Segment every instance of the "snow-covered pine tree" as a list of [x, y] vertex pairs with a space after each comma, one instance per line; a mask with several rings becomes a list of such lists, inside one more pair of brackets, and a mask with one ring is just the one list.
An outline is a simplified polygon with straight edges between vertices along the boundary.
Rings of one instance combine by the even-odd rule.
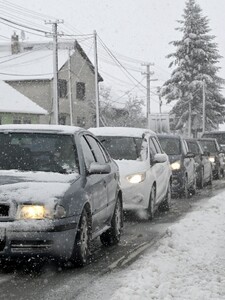
[[174, 68], [170, 79], [164, 83], [161, 92], [169, 104], [172, 100], [178, 100], [172, 109], [172, 113], [175, 117], [175, 124], [176, 129], [181, 129], [183, 125], [188, 123], [189, 117], [189, 101], [191, 105], [191, 118], [193, 121], [193, 116], [197, 116], [201, 119], [203, 109], [202, 98], [203, 100], [202, 92], [203, 80], [205, 83], [206, 107], [206, 130], [210, 130], [217, 127], [217, 125], [224, 122], [225, 114], [225, 99], [221, 92], [222, 85], [224, 84], [224, 80], [217, 75], [220, 68], [216, 65], [221, 57], [218, 52], [216, 43], [214, 42], [215, 36], [209, 35], [210, 30], [208, 25], [209, 21], [207, 17], [202, 16], [202, 11], [199, 5], [193, 0], [188, 0], [184, 10], [183, 19], [177, 22], [181, 25], [175, 30], [179, 30], [182, 34], [182, 40], [170, 42], [176, 47], [176, 51], [166, 57], [173, 59], [169, 66]]

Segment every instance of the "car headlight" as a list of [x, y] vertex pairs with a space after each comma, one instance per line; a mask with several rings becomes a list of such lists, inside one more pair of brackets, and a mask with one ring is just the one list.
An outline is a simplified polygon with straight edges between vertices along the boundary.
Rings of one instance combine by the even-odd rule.
[[209, 156], [209, 161], [212, 163], [216, 162], [215, 161], [215, 157], [211, 156], [210, 158]]
[[18, 209], [17, 218], [18, 219], [34, 219], [38, 220], [43, 219], [46, 217], [46, 210], [44, 206], [42, 205], [20, 205]]
[[181, 162], [179, 161], [175, 161], [175, 162], [171, 164], [172, 171], [173, 170], [179, 170], [181, 167]]
[[145, 180], [146, 174], [144, 173], [135, 173], [137, 174], [133, 174], [126, 177], [126, 178], [130, 183], [135, 184], [139, 183]]
[[66, 215], [66, 211], [64, 207], [60, 205], [56, 205], [56, 206], [53, 212], [51, 209], [50, 211], [43, 205], [37, 205], [23, 204], [18, 207], [17, 215], [17, 219], [35, 220], [50, 219], [57, 218], [55, 219], [64, 218]]

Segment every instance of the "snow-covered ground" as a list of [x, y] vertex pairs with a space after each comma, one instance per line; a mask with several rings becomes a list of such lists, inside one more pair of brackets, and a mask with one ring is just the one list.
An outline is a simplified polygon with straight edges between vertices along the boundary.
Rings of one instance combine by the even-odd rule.
[[159, 241], [155, 247], [145, 254], [135, 263], [125, 270], [116, 274], [118, 287], [110, 296], [110, 300], [132, 300], [157, 299], [170, 300], [174, 299], [189, 300], [225, 299], [225, 191], [209, 200], [202, 201], [196, 210], [190, 213], [176, 224], [169, 227], [164, 237]]

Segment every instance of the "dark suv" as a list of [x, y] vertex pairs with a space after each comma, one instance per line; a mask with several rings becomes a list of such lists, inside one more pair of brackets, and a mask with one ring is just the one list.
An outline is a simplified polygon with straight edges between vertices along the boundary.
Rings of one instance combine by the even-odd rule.
[[214, 179], [220, 179], [224, 177], [224, 153], [221, 149], [216, 139], [212, 138], [200, 138], [202, 139], [198, 139], [204, 151], [207, 151], [209, 156], [209, 160], [211, 161], [213, 170], [213, 175]]
[[159, 134], [158, 137], [159, 140], [163, 149], [168, 156], [171, 164], [173, 178], [172, 183], [172, 191], [173, 195], [178, 195], [187, 197], [191, 194], [195, 194], [196, 190], [196, 171], [195, 167], [194, 154], [188, 151], [187, 143], [183, 138], [177, 135], [167, 135]]
[[195, 157], [194, 157], [196, 165], [197, 183], [198, 188], [203, 188], [205, 184], [212, 184], [212, 163], [210, 162], [208, 153], [203, 151], [202, 147], [199, 142], [195, 139], [185, 139], [187, 143], [189, 151], [195, 154]]
[[210, 132], [205, 132], [202, 136], [202, 138], [215, 138], [217, 141], [221, 149], [225, 151], [225, 131], [212, 131]]

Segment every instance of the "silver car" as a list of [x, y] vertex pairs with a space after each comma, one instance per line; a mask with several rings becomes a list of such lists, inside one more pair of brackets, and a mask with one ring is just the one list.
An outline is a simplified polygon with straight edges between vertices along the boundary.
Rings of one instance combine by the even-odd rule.
[[119, 174], [118, 167], [93, 134], [77, 127], [69, 126], [39, 125], [1, 125], [0, 131], [0, 259], [9, 257], [30, 255], [35, 256], [50, 256], [74, 262], [82, 266], [87, 262], [90, 252], [90, 243], [92, 239], [100, 236], [101, 241], [105, 246], [119, 243], [123, 223], [122, 206], [122, 194], [119, 184]]
[[101, 127], [99, 128], [90, 128], [89, 130], [96, 135], [108, 151], [113, 159], [115, 159], [119, 167], [121, 183], [121, 187], [123, 192], [124, 210], [131, 210], [140, 212], [140, 215], [145, 218], [152, 219], [157, 209], [165, 210], [169, 210], [171, 195], [171, 191], [172, 173], [168, 157], [163, 151], [156, 135], [153, 131], [142, 128], [116, 127]]

